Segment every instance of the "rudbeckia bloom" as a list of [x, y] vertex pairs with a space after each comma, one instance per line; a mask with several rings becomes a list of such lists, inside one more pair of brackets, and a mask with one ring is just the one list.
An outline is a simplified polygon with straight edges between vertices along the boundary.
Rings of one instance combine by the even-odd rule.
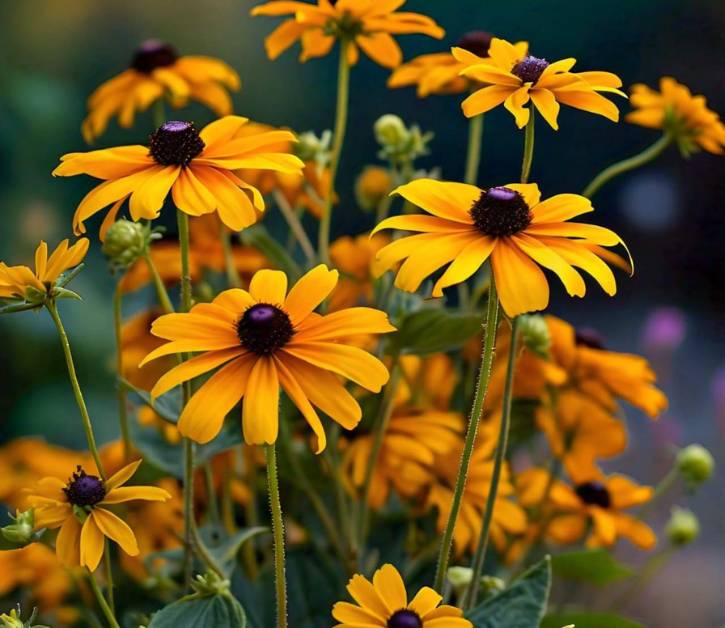
[[64, 272], [77, 266], [82, 262], [88, 250], [89, 242], [86, 238], [81, 238], [76, 243], [69, 247], [69, 242], [66, 238], [57, 247], [49, 257], [46, 242], [41, 241], [35, 252], [35, 271], [24, 265], [10, 267], [0, 261], [0, 298], [36, 301], [42, 297], [50, 295], [56, 282]]
[[154, 322], [151, 333], [169, 341], [148, 355], [141, 364], [162, 356], [184, 352], [204, 352], [172, 369], [157, 382], [151, 393], [155, 398], [181, 383], [220, 367], [194, 394], [180, 416], [178, 426], [182, 434], [202, 444], [218, 435], [226, 414], [244, 397], [242, 420], [245, 440], [250, 444], [275, 443], [278, 431], [279, 393], [281, 386], [317, 435], [317, 453], [325, 449], [325, 433], [314, 405], [347, 429], [355, 428], [361, 417], [360, 406], [336, 376], [342, 376], [373, 392], [379, 392], [390, 376], [383, 363], [365, 351], [346, 342], [350, 336], [394, 332], [385, 313], [369, 308], [352, 308], [321, 316], [313, 312], [335, 288], [339, 274], [321, 265], [306, 273], [287, 293], [287, 276], [281, 271], [261, 270], [253, 276], [249, 290], [233, 289], [224, 291], [209, 304], [198, 304], [188, 313], [164, 315]]
[[544, 309], [549, 302], [549, 286], [540, 265], [556, 273], [571, 296], [585, 296], [586, 286], [575, 266], [591, 274], [609, 296], [616, 293], [616, 283], [612, 271], [588, 246], [592, 244], [610, 246], [623, 243], [619, 236], [604, 227], [567, 221], [574, 217], [594, 210], [589, 200], [575, 194], [560, 194], [541, 202], [537, 184], [510, 184], [485, 190], [467, 184], [420, 179], [398, 188], [394, 191], [433, 216], [410, 215], [388, 218], [378, 225], [373, 233], [385, 228], [422, 232], [416, 235], [399, 239], [380, 250], [377, 257], [380, 269], [385, 270], [405, 259], [397, 274], [395, 286], [414, 293], [426, 277], [446, 265], [450, 265], [433, 287], [433, 297], [442, 297], [444, 288], [466, 281], [489, 257], [503, 310], [511, 317], [527, 312]]
[[347, 50], [349, 64], [354, 64], [358, 61], [360, 49], [375, 62], [387, 68], [394, 68], [402, 62], [402, 52], [392, 35], [418, 33], [441, 39], [445, 33], [430, 17], [410, 12], [396, 12], [406, 0], [317, 0], [316, 4], [298, 1], [274, 0], [253, 8], [250, 14], [273, 16], [294, 14], [294, 18], [285, 21], [264, 41], [269, 59], [275, 59], [300, 39], [302, 46], [301, 61], [324, 56], [329, 53], [338, 38], [350, 41]]
[[660, 81], [660, 92], [656, 91], [643, 84], [632, 85], [630, 101], [635, 110], [627, 115], [625, 119], [629, 122], [649, 128], [662, 129], [673, 135], [685, 154], [691, 153], [698, 147], [714, 154], [722, 154], [725, 143], [725, 128], [717, 113], [709, 109], [704, 95], [693, 96], [688, 88], [671, 77], [662, 77]]
[[338, 602], [333, 606], [332, 615], [339, 623], [333, 628], [377, 628], [472, 628], [471, 622], [464, 618], [461, 610], [449, 605], [438, 606], [443, 597], [430, 587], [423, 587], [409, 603], [404, 582], [396, 568], [390, 564], [385, 564], [375, 572], [371, 582], [362, 575], [356, 574], [348, 581], [347, 590], [356, 603]]
[[88, 115], [82, 126], [83, 138], [90, 143], [105, 131], [109, 121], [114, 115], [118, 115], [119, 125], [124, 128], [132, 127], [136, 112], [144, 111], [154, 102], [164, 97], [174, 108], [183, 107], [190, 99], [201, 102], [221, 117], [232, 113], [232, 103], [227, 90], [237, 91], [240, 86], [239, 76], [230, 66], [219, 60], [204, 56], [179, 56], [176, 50], [168, 44], [157, 40], [149, 40], [142, 43], [134, 53], [129, 68], [96, 89], [88, 99]]
[[223, 223], [235, 232], [254, 224], [265, 207], [263, 198], [257, 189], [236, 175], [234, 171], [245, 168], [266, 169], [299, 174], [303, 164], [296, 156], [269, 150], [281, 141], [294, 141], [294, 135], [288, 131], [277, 131], [239, 137], [249, 119], [236, 116], [226, 116], [208, 125], [198, 132], [192, 122], [169, 121], [160, 126], [150, 137], [149, 146], [135, 145], [64, 155], [59, 166], [53, 172], [53, 176], [70, 176], [86, 174], [104, 181], [86, 195], [75, 212], [73, 226], [76, 234], [85, 232], [84, 220], [111, 205], [101, 229], [101, 238], [116, 217], [124, 201], [128, 199], [131, 218], [135, 221], [157, 218], [170, 191], [175, 207], [193, 217], [217, 212]]
[[135, 500], [164, 501], [170, 498], [169, 494], [161, 488], [149, 486], [123, 486], [132, 476], [141, 464], [140, 459], [124, 467], [104, 481], [96, 476], [87, 474], [79, 465], [67, 483], [52, 476], [39, 481], [33, 492], [28, 498], [28, 502], [35, 510], [35, 524], [37, 528], [60, 528], [56, 541], [56, 551], [59, 561], [66, 566], [84, 566], [94, 572], [103, 556], [105, 537], [116, 542], [128, 555], [137, 555], [139, 551], [135, 535], [125, 522], [109, 510], [109, 506]]
[[514, 116], [517, 126], [522, 129], [528, 122], [531, 112], [526, 106], [530, 101], [553, 129], [558, 130], [557, 118], [561, 104], [601, 115], [613, 121], [619, 121], [618, 107], [597, 92], [615, 93], [627, 97], [618, 88], [623, 84], [616, 75], [608, 72], [596, 71], [575, 73], [570, 71], [576, 63], [575, 59], [569, 58], [550, 63], [544, 59], [528, 54], [527, 46], [515, 45], [495, 37], [491, 42], [488, 52], [489, 58], [473, 64], [469, 63], [470, 55], [467, 51], [453, 48], [453, 56], [467, 66], [461, 72], [462, 76], [485, 85], [470, 96], [462, 103], [463, 112], [469, 118], [491, 110], [502, 103]]

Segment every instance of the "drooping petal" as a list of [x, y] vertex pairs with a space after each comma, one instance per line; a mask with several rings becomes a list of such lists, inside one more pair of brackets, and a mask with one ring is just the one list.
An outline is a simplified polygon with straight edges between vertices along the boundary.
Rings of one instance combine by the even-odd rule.
[[477, 271], [491, 254], [497, 239], [484, 236], [481, 236], [472, 241], [464, 248], [459, 253], [434, 286], [432, 293], [432, 297], [442, 297], [444, 288], [464, 282]]
[[82, 525], [82, 529], [80, 535], [80, 564], [87, 567], [91, 571], [95, 571], [103, 555], [104, 547], [104, 536], [97, 525], [93, 516], [89, 516]]
[[582, 277], [567, 261], [541, 241], [524, 233], [520, 233], [511, 238], [519, 248], [540, 265], [552, 271], [558, 275], [570, 296], [584, 297], [586, 291], [586, 286]]
[[243, 404], [243, 430], [245, 441], [249, 444], [272, 444], [277, 440], [279, 417], [279, 380], [273, 359], [266, 357], [259, 357], [248, 376], [245, 398]]
[[500, 239], [492, 252], [491, 259], [494, 276], [502, 307], [508, 316], [512, 317], [523, 313], [545, 309], [549, 300], [549, 289], [546, 277], [536, 264], [516, 247]]
[[81, 525], [74, 515], [70, 515], [65, 521], [61, 527], [56, 540], [56, 552], [59, 562], [63, 565], [69, 567], [74, 567], [80, 565], [81, 545]]
[[103, 534], [118, 544], [125, 553], [134, 556], [139, 554], [139, 550], [136, 538], [130, 527], [120, 518], [106, 509], [95, 507], [90, 516]]

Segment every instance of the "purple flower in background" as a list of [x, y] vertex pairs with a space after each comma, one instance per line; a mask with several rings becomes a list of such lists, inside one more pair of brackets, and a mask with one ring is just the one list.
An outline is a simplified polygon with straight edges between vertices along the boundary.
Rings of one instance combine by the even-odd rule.
[[654, 309], [647, 318], [643, 332], [643, 344], [646, 351], [657, 354], [674, 352], [682, 344], [687, 332], [687, 325], [684, 313], [677, 307], [664, 306]]

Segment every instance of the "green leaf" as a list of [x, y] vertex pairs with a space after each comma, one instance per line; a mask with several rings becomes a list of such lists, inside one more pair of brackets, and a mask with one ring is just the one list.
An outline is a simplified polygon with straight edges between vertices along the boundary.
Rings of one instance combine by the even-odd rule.
[[548, 555], [543, 560], [532, 567], [519, 578], [512, 582], [509, 587], [500, 593], [488, 599], [471, 611], [466, 615], [476, 628], [533, 628], [538, 626], [545, 612], [549, 594], [551, 579], [551, 561]]
[[441, 308], [427, 308], [412, 313], [404, 317], [399, 326], [399, 331], [391, 338], [394, 350], [405, 353], [426, 354], [447, 351], [460, 347], [470, 338], [482, 329], [482, 315], [475, 313], [462, 313], [454, 312]]
[[246, 628], [246, 617], [243, 609], [239, 602], [230, 595], [214, 595], [206, 597], [189, 596], [167, 606], [154, 614], [147, 628]]
[[199, 533], [207, 549], [215, 560], [216, 564], [221, 567], [225, 577], [229, 578], [236, 567], [236, 555], [245, 542], [256, 536], [268, 532], [268, 528], [260, 526], [241, 529], [231, 536], [220, 526], [208, 525], [199, 528]]
[[154, 400], [148, 391], [136, 387], [126, 380], [122, 378], [118, 384], [137, 395], [144, 403], [153, 409], [165, 420], [176, 425], [182, 408], [182, 394], [181, 387], [176, 387], [167, 393]]
[[283, 247], [276, 242], [269, 234], [265, 227], [259, 223], [242, 231], [240, 236], [243, 243], [258, 249], [278, 268], [286, 273], [292, 279], [296, 279], [302, 274], [299, 266]]
[[559, 554], [552, 557], [552, 568], [554, 576], [564, 579], [587, 582], [598, 586], [602, 586], [625, 579], [633, 575], [633, 570], [619, 562], [607, 551], [601, 549], [575, 551]]
[[546, 616], [541, 623], [541, 628], [559, 628], [569, 625], [574, 624], [576, 628], [644, 628], [643, 624], [620, 616], [613, 613], [603, 612], [566, 612], [562, 613], [552, 614]]

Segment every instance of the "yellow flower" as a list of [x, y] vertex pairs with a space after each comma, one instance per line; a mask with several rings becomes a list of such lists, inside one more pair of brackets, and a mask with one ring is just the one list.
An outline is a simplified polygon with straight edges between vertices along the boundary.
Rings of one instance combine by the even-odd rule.
[[601, 115], [613, 121], [619, 121], [618, 107], [597, 92], [615, 93], [627, 97], [618, 88], [622, 85], [621, 80], [610, 72], [595, 71], [575, 73], [570, 71], [577, 61], [573, 57], [550, 63], [527, 53], [528, 45], [515, 44], [493, 37], [488, 52], [490, 58], [470, 64], [470, 53], [461, 49], [454, 48], [452, 52], [455, 58], [468, 66], [460, 73], [465, 77], [485, 85], [467, 98], [462, 104], [464, 115], [471, 117], [484, 113], [503, 103], [506, 109], [513, 113], [518, 128], [523, 128], [529, 120], [530, 111], [526, 106], [530, 101], [553, 129], [558, 130], [559, 103]]
[[373, 233], [385, 228], [422, 232], [417, 235], [397, 240], [380, 250], [377, 256], [380, 270], [388, 269], [404, 259], [394, 284], [405, 291], [416, 291], [424, 279], [444, 266], [450, 264], [433, 288], [433, 297], [442, 297], [444, 288], [466, 281], [490, 258], [501, 304], [507, 315], [512, 316], [545, 308], [549, 301], [548, 280], [538, 265], [557, 273], [569, 295], [583, 297], [586, 291], [584, 280], [575, 267], [581, 268], [591, 275], [610, 296], [616, 294], [616, 281], [610, 268], [589, 248], [590, 244], [612, 246], [624, 243], [617, 234], [601, 226], [567, 222], [574, 217], [594, 210], [589, 200], [576, 194], [559, 194], [541, 202], [537, 184], [510, 184], [485, 190], [472, 185], [421, 178], [394, 191], [432, 215], [411, 215], [388, 218], [378, 225]]
[[399, 358], [403, 376], [396, 392], [396, 405], [408, 404], [417, 408], [434, 409], [444, 411], [449, 409], [459, 378], [452, 360], [448, 355], [441, 353], [430, 355], [424, 358], [413, 355], [404, 355]]
[[128, 199], [130, 215], [134, 221], [157, 218], [170, 191], [176, 208], [192, 216], [217, 212], [223, 223], [236, 232], [256, 222], [266, 206], [259, 190], [234, 174], [235, 169], [254, 168], [294, 173], [301, 171], [303, 164], [295, 155], [277, 153], [269, 148], [283, 141], [294, 141], [294, 135], [288, 131], [277, 131], [239, 137], [249, 119], [236, 116], [226, 116], [208, 125], [198, 133], [192, 122], [169, 121], [160, 126], [150, 137], [150, 147], [135, 145], [64, 155], [59, 166], [53, 172], [53, 176], [70, 176], [86, 174], [104, 181], [86, 195], [75, 212], [73, 226], [76, 233], [85, 233], [84, 220], [111, 205], [101, 229], [101, 239], [115, 219], [123, 203]]
[[50, 295], [55, 283], [64, 272], [79, 265], [88, 251], [89, 240], [82, 238], [69, 248], [67, 239], [62, 241], [49, 257], [47, 244], [42, 240], [35, 251], [35, 271], [28, 267], [22, 265], [10, 267], [0, 261], [0, 298], [11, 299], [26, 299], [30, 301], [36, 301], [40, 298]]
[[371, 237], [367, 234], [363, 234], [356, 236], [344, 236], [332, 243], [330, 250], [331, 261], [342, 274], [337, 288], [330, 298], [330, 310], [334, 311], [356, 305], [372, 303], [374, 295], [374, 279], [375, 257], [378, 251], [389, 242], [389, 237], [380, 235]]
[[301, 61], [324, 56], [329, 53], [337, 39], [344, 39], [350, 42], [347, 51], [349, 64], [357, 63], [360, 49], [375, 62], [387, 68], [394, 68], [402, 62], [402, 52], [392, 35], [418, 33], [441, 39], [445, 33], [430, 17], [410, 12], [396, 12], [406, 0], [317, 0], [316, 4], [294, 1], [274, 0], [253, 8], [250, 14], [273, 16], [294, 14], [293, 18], [284, 21], [264, 42], [269, 59], [275, 59], [300, 39], [302, 46]]
[[325, 433], [313, 404], [347, 429], [355, 428], [361, 417], [361, 408], [336, 376], [342, 376], [374, 392], [379, 392], [388, 379], [388, 371], [379, 360], [361, 349], [345, 343], [346, 338], [354, 335], [387, 333], [396, 330], [389, 323], [385, 313], [369, 308], [352, 308], [321, 316], [312, 312], [335, 288], [339, 274], [321, 265], [306, 273], [287, 294], [287, 276], [281, 271], [261, 270], [253, 276], [249, 290], [235, 289], [224, 291], [210, 303], [197, 304], [189, 313], [164, 315], [154, 322], [151, 333], [169, 341], [146, 357], [142, 365], [156, 358], [181, 352], [204, 352], [172, 369], [157, 382], [152, 391], [154, 398], [183, 382], [217, 368], [222, 367], [198, 389], [182, 412], [178, 424], [181, 434], [201, 443], [208, 442], [218, 434], [227, 413], [244, 397], [242, 422], [245, 440], [250, 444], [275, 443], [278, 431], [279, 392], [282, 387], [310, 425], [316, 435], [318, 453], [325, 448]]
[[722, 154], [725, 143], [725, 128], [717, 113], [709, 109], [704, 95], [693, 96], [688, 88], [671, 77], [662, 77], [660, 81], [660, 92], [656, 91], [643, 84], [632, 85], [630, 101], [635, 110], [627, 115], [625, 119], [629, 122], [649, 128], [662, 129], [672, 134], [676, 139], [685, 153], [689, 153], [698, 147], [714, 154]]
[[116, 114], [120, 126], [126, 128], [133, 126], [135, 112], [146, 110], [151, 104], [165, 97], [173, 107], [182, 107], [191, 99], [202, 103], [211, 109], [219, 116], [229, 115], [233, 109], [230, 97], [226, 90], [238, 91], [240, 84], [239, 76], [230, 66], [219, 60], [204, 56], [187, 56], [179, 57], [177, 51], [170, 45], [157, 40], [149, 40], [142, 43], [135, 51], [129, 68], [96, 89], [88, 99], [88, 115], [82, 126], [83, 137], [90, 143], [106, 130], [109, 120]]
[[375, 572], [371, 581], [359, 574], [353, 575], [346, 588], [356, 604], [342, 601], [335, 604], [331, 614], [339, 623], [334, 628], [374, 628], [378, 627], [383, 628], [472, 628], [471, 622], [464, 618], [461, 610], [449, 605], [438, 606], [443, 597], [430, 587], [423, 587], [409, 603], [404, 581], [396, 569], [392, 564], [385, 564]]
[[367, 166], [355, 181], [355, 193], [356, 199], [361, 208], [366, 211], [370, 211], [378, 207], [382, 200], [387, 197], [393, 186], [392, 179], [389, 169], [378, 166]]
[[170, 498], [169, 494], [161, 488], [149, 486], [122, 486], [135, 472], [142, 463], [138, 460], [124, 467], [104, 481], [96, 476], [87, 474], [80, 465], [66, 484], [54, 476], [40, 480], [28, 498], [28, 503], [35, 508], [35, 524], [37, 528], [60, 528], [56, 541], [56, 553], [59, 560], [65, 566], [84, 566], [94, 572], [103, 556], [105, 537], [117, 543], [125, 553], [133, 556], [139, 553], [136, 537], [130, 527], [106, 507], [134, 500], [164, 501]]

